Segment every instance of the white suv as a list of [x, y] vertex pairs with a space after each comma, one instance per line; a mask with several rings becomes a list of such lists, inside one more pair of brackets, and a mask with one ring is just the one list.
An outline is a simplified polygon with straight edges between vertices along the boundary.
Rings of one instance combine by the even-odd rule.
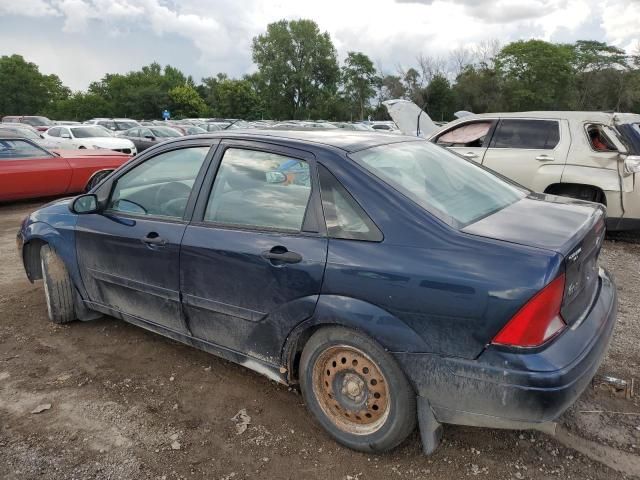
[[[418, 126], [415, 105], [407, 107], [404, 124], [398, 121], [397, 112], [389, 111], [404, 133], [424, 136], [428, 139], [501, 174], [534, 191], [572, 197], [602, 203], [607, 206], [607, 228], [611, 230], [640, 230], [640, 155], [640, 115], [593, 112], [530, 112], [475, 114], [465, 116], [425, 135], [425, 127], [435, 128], [425, 113]], [[395, 100], [397, 109], [405, 102]], [[413, 123], [407, 122], [407, 118], [414, 118]]]

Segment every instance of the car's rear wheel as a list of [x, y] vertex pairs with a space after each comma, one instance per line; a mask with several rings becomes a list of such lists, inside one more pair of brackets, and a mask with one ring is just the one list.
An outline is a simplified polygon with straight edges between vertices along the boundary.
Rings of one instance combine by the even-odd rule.
[[416, 421], [415, 395], [404, 374], [393, 357], [372, 339], [355, 331], [341, 327], [328, 327], [318, 331], [309, 339], [303, 351], [300, 364], [301, 389], [308, 408], [319, 422], [337, 441], [351, 448], [362, 451], [385, 451], [396, 447], [415, 429]]
[[40, 254], [43, 282], [48, 314], [50, 320], [55, 323], [60, 324], [64, 324], [76, 319], [74, 305], [73, 286], [67, 270], [62, 260], [50, 246], [45, 244], [41, 248]]

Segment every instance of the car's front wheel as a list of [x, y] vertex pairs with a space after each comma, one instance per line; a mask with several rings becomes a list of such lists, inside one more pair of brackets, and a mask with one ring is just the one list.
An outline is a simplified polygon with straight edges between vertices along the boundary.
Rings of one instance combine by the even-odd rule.
[[64, 324], [76, 319], [74, 304], [73, 287], [72, 282], [65, 265], [63, 261], [49, 245], [42, 245], [40, 253], [41, 265], [45, 296], [49, 318], [53, 323]]
[[323, 427], [339, 442], [356, 450], [372, 452], [387, 451], [399, 445], [416, 427], [416, 402], [413, 390], [394, 358], [372, 339], [353, 330], [338, 326], [319, 329], [304, 346], [300, 364], [300, 379], [302, 391], [307, 407]]

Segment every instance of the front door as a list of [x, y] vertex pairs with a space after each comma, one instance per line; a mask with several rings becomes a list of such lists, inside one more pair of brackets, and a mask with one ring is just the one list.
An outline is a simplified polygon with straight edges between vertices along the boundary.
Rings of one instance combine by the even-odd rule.
[[12, 200], [65, 194], [71, 182], [72, 171], [68, 161], [64, 158], [53, 154], [24, 139], [16, 138], [5, 138], [0, 141], [0, 200]]
[[166, 150], [130, 167], [116, 179], [106, 209], [102, 213], [79, 215], [76, 230], [76, 246], [80, 270], [90, 301], [128, 315], [183, 333], [187, 333], [181, 312], [179, 288], [179, 258], [180, 244], [186, 227], [192, 190], [202, 181], [209, 146], [195, 146], [186, 148]]
[[320, 293], [326, 258], [327, 240], [319, 226], [319, 199], [314, 179], [315, 165], [312, 157], [302, 152], [283, 150], [259, 144], [245, 143], [241, 145], [223, 144], [216, 155], [219, 165], [213, 186], [198, 201], [193, 223], [186, 228], [181, 251], [181, 287], [186, 315], [193, 335], [215, 344], [246, 354], [266, 363], [277, 364], [283, 337], [291, 326], [311, 316]]
[[561, 176], [566, 160], [570, 143], [570, 137], [567, 120], [529, 119], [517, 119], [505, 118], [500, 121], [484, 156], [483, 165], [535, 191], [540, 191], [550, 184], [560, 182]]

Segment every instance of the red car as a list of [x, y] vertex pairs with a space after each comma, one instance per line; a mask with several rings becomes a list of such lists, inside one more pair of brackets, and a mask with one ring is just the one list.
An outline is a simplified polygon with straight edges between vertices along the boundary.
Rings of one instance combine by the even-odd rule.
[[0, 137], [0, 202], [23, 199], [79, 193], [96, 184], [109, 173], [129, 160], [131, 156], [108, 150], [48, 150], [24, 138], [6, 136]]

